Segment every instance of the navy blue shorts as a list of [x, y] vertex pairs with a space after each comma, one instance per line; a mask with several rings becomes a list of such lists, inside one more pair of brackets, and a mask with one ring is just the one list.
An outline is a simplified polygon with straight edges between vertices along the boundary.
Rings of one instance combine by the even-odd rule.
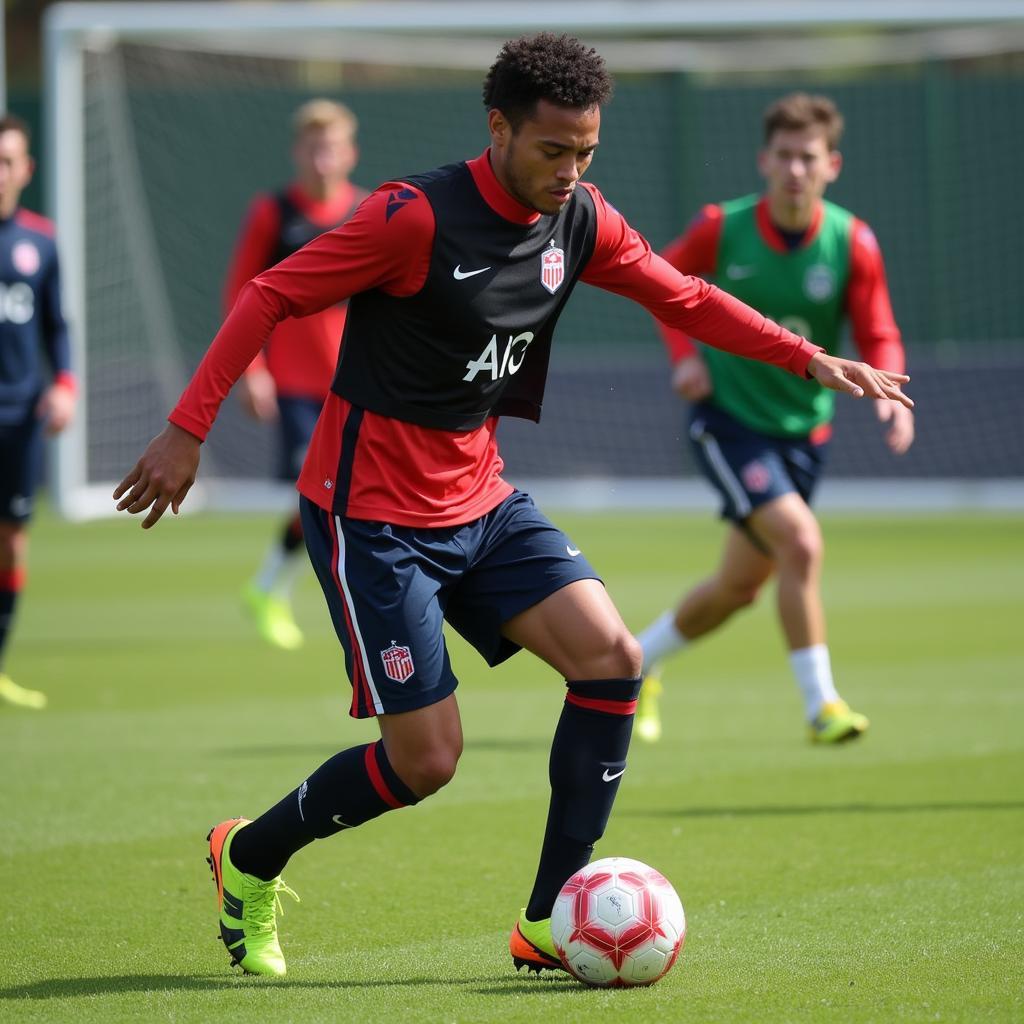
[[423, 529], [337, 516], [300, 497], [300, 508], [306, 545], [327, 600], [354, 691], [350, 714], [357, 718], [405, 712], [436, 703], [452, 693], [457, 685], [441, 629], [446, 619], [493, 667], [520, 649], [500, 632], [507, 621], [574, 581], [599, 578], [577, 547], [537, 509], [530, 495], [516, 491], [487, 515], [466, 524], [445, 528]]
[[27, 522], [32, 516], [34, 495], [39, 483], [42, 455], [43, 421], [36, 416], [34, 406], [30, 406], [21, 422], [0, 425], [0, 521], [11, 522]]
[[293, 483], [298, 479], [313, 432], [324, 402], [314, 399], [279, 395], [277, 400], [279, 412], [278, 431], [278, 460], [277, 471], [278, 479]]
[[723, 498], [722, 517], [741, 524], [761, 505], [786, 493], [797, 492], [809, 505], [825, 464], [828, 442], [813, 444], [810, 440], [774, 437], [751, 429], [723, 411], [707, 403], [698, 403], [692, 408], [689, 434], [696, 458], [705, 475]]

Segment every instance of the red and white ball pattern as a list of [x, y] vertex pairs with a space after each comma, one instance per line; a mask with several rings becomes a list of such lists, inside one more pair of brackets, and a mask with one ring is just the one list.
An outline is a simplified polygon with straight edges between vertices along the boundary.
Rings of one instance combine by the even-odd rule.
[[621, 857], [600, 859], [581, 869], [565, 883], [554, 904], [551, 920], [553, 942], [565, 968], [582, 983], [603, 987], [626, 987], [653, 984], [669, 971], [682, 949], [686, 931], [684, 910], [674, 888], [658, 871], [639, 861]]

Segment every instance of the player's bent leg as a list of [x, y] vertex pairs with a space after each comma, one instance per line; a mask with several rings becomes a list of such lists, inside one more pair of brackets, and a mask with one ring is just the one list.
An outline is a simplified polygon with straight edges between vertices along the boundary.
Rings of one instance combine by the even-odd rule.
[[239, 965], [245, 973], [268, 976], [283, 976], [286, 972], [286, 963], [278, 940], [277, 913], [281, 909], [280, 894], [285, 893], [298, 901], [298, 897], [279, 876], [269, 880], [263, 880], [239, 870], [232, 862], [230, 850], [233, 840], [249, 823], [246, 819], [229, 819], [215, 826], [208, 835], [210, 853], [208, 859], [217, 889], [220, 936], [231, 957], [232, 966]]
[[733, 527], [728, 534], [721, 561], [714, 575], [696, 586], [683, 598], [674, 612], [667, 612], [638, 637], [644, 653], [645, 676], [637, 706], [635, 732], [644, 742], [655, 743], [660, 739], [662, 732], [660, 705], [663, 688], [662, 675], [657, 666], [661, 659], [687, 646], [693, 641], [720, 626], [736, 612], [753, 603], [765, 581], [772, 575], [774, 562], [756, 546], [739, 527]]
[[638, 643], [628, 630], [601, 582], [593, 578], [573, 582], [508, 621], [501, 630], [505, 636], [542, 659], [567, 679], [599, 679], [637, 677], [642, 666], [643, 655]]
[[507, 623], [503, 631], [511, 640], [536, 654], [567, 676], [567, 694], [551, 748], [549, 772], [552, 793], [538, 871], [531, 897], [510, 938], [510, 951], [517, 968], [525, 965], [535, 971], [558, 966], [550, 959], [550, 916], [554, 900], [566, 880], [589, 861], [594, 845], [603, 835], [622, 776], [626, 770], [626, 758], [640, 683], [641, 652], [599, 581], [583, 580], [570, 584]]
[[448, 783], [454, 775], [463, 747], [463, 738], [460, 715], [455, 694], [450, 694], [440, 702], [408, 712], [379, 716], [378, 721], [383, 743], [392, 767], [405, 784], [421, 799], [434, 793]]
[[811, 509], [800, 495], [792, 492], [778, 497], [755, 510], [749, 518], [749, 526], [771, 551], [777, 566], [779, 617], [789, 648], [795, 651], [825, 642], [825, 624], [820, 592], [820, 574], [823, 558], [823, 543], [819, 524]]

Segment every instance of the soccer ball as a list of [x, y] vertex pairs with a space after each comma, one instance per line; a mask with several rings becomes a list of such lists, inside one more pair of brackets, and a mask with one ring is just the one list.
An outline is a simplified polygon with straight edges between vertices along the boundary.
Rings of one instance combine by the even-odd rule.
[[613, 857], [592, 862], [573, 875], [562, 888], [553, 907], [551, 922], [554, 945], [565, 969], [584, 984], [603, 987], [627, 987], [653, 984], [666, 974], [678, 957], [685, 939], [685, 916], [681, 902], [672, 885], [658, 871], [643, 863], [629, 858]]

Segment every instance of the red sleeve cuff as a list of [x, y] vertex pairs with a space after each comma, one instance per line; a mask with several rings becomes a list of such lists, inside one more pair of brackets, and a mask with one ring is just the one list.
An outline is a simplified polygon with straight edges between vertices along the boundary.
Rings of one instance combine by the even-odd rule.
[[168, 421], [196, 437], [201, 442], [205, 441], [209, 428], [205, 426], [197, 419], [189, 414], [179, 406], [174, 409], [168, 416]]
[[69, 391], [72, 395], [76, 395], [78, 391], [77, 381], [74, 375], [69, 371], [60, 371], [54, 376], [53, 384]]

